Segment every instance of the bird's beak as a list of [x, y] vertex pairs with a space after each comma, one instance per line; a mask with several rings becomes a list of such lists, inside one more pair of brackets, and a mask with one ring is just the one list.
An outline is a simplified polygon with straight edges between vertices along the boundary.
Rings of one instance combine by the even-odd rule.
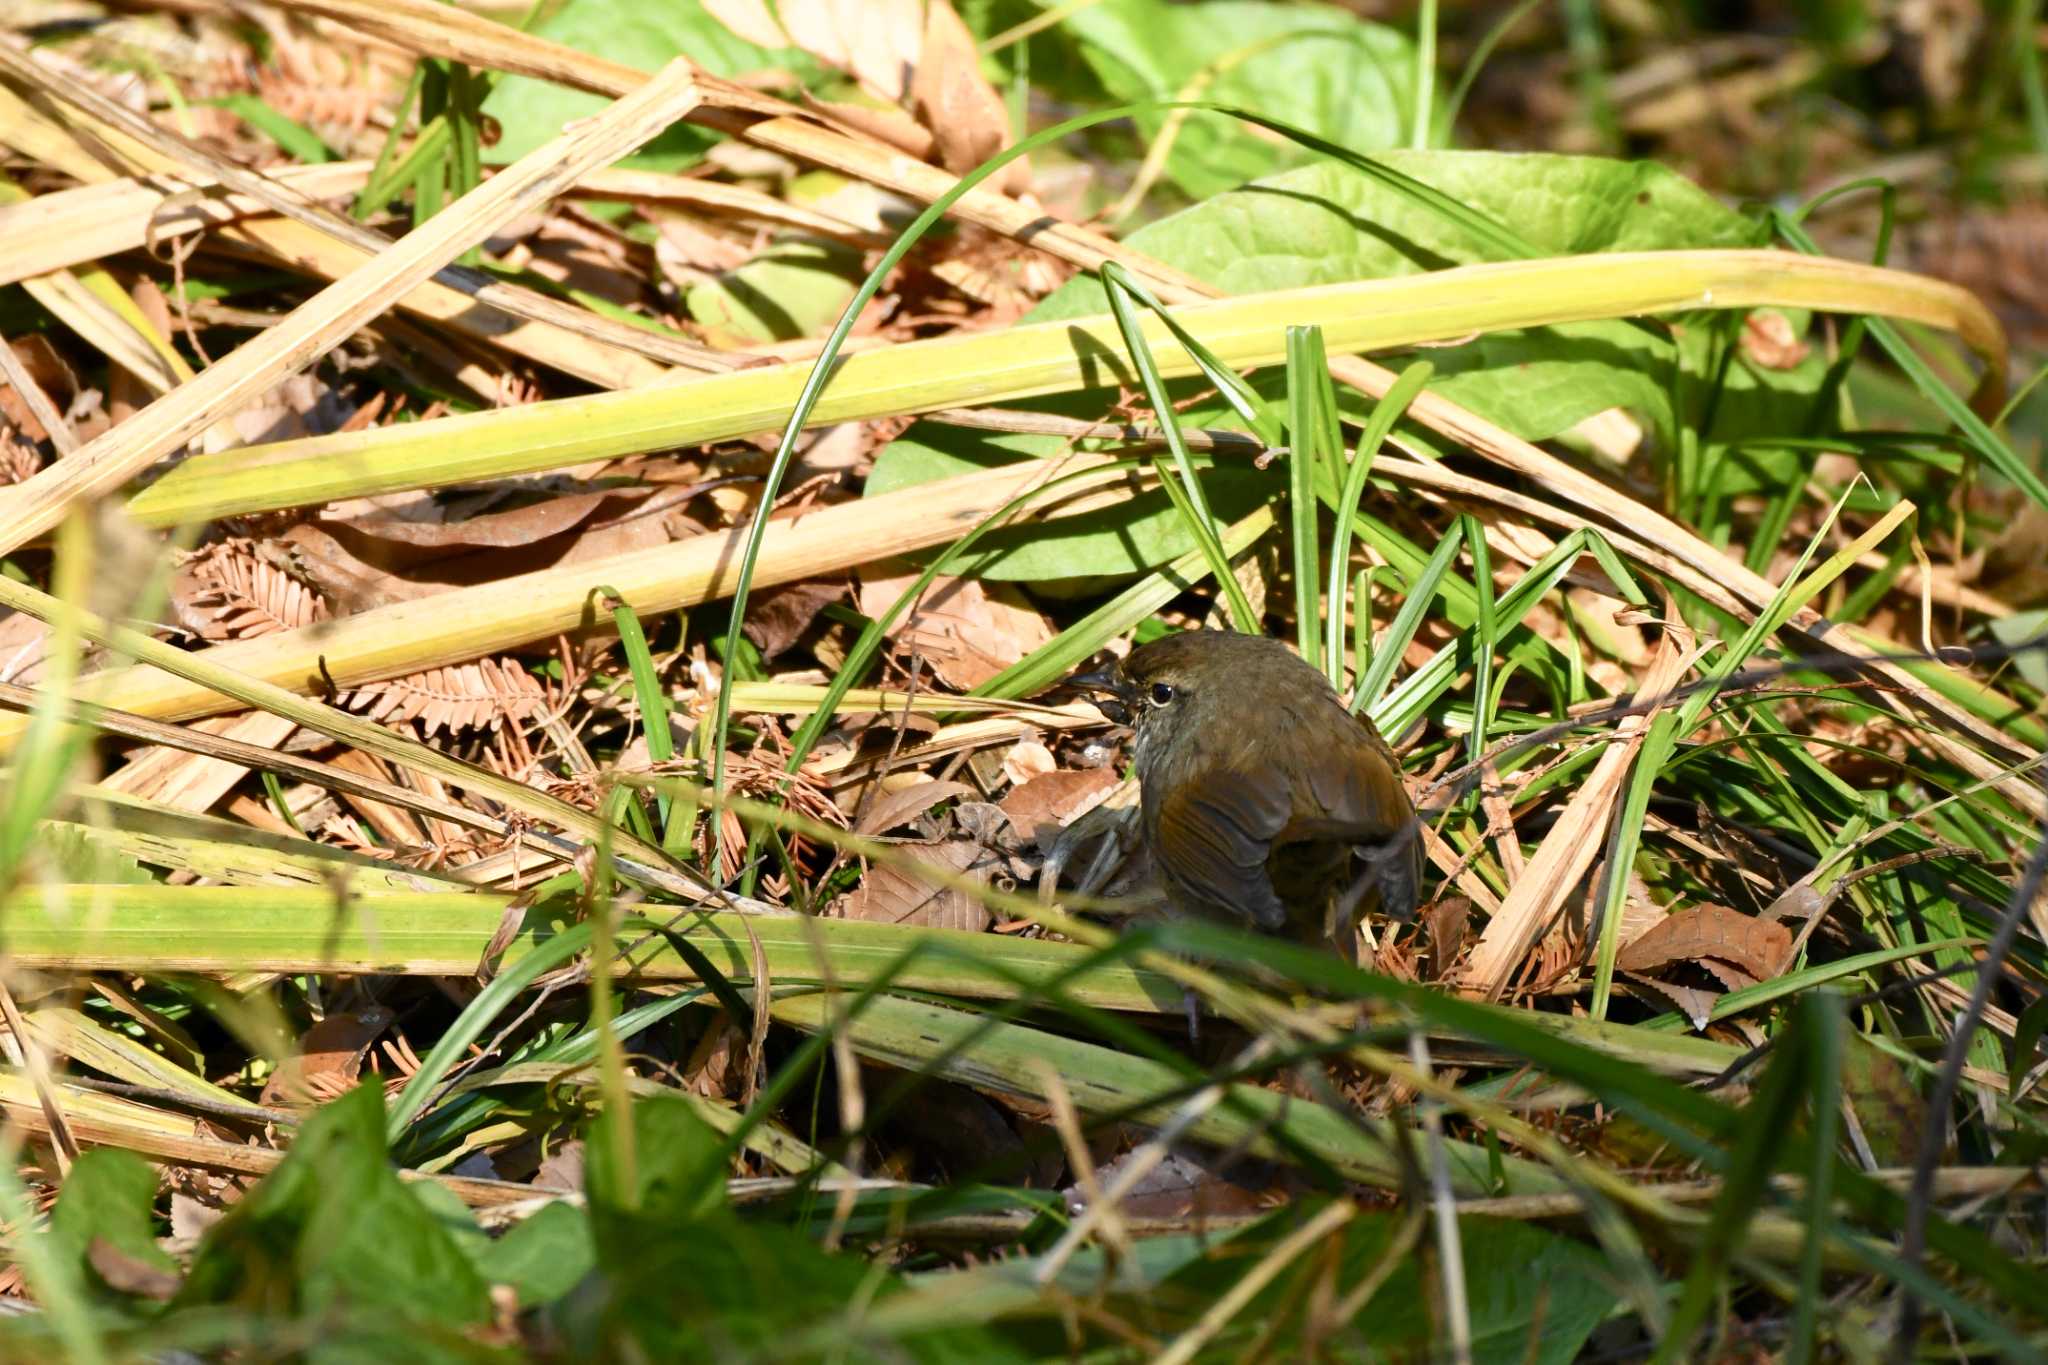
[[1130, 685], [1112, 668], [1071, 675], [1066, 681], [1065, 686], [1097, 693], [1108, 693], [1108, 697], [1098, 696], [1092, 702], [1110, 722], [1119, 725], [1129, 725], [1131, 715], [1128, 703], [1131, 693]]

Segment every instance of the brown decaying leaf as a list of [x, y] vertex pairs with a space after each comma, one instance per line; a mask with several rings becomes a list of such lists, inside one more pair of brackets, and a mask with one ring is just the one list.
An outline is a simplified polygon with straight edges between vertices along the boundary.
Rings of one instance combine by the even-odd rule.
[[161, 1301], [173, 1298], [182, 1283], [181, 1276], [129, 1254], [105, 1238], [96, 1236], [91, 1239], [87, 1249], [88, 1259], [93, 1268], [108, 1285], [119, 1291]]
[[1778, 371], [1793, 370], [1806, 359], [1812, 350], [1793, 330], [1790, 322], [1781, 311], [1770, 309], [1758, 309], [1747, 314], [1744, 320], [1741, 344], [1745, 356], [1760, 368]]
[[936, 843], [898, 846], [908, 859], [907, 864], [873, 863], [861, 885], [842, 900], [840, 914], [848, 919], [979, 932], [988, 928], [993, 918], [979, 897], [920, 877], [911, 864], [926, 864], [952, 874], [966, 874], [985, 885], [993, 862], [991, 855], [973, 840], [956, 839]]
[[1020, 784], [998, 804], [1018, 832], [1044, 848], [1055, 832], [1100, 805], [1121, 780], [1112, 767], [1045, 772]]
[[[1001, 150], [1011, 142], [1009, 118], [1001, 97], [982, 73], [979, 53], [972, 35], [948, 0], [927, 0], [923, 38], [909, 94], [913, 109], [933, 132], [941, 166], [957, 174], [966, 173]], [[1027, 158], [1021, 158], [999, 173], [998, 185], [1005, 193], [1024, 194], [1031, 186]]]
[[1746, 915], [1722, 906], [1702, 904], [1674, 912], [1617, 953], [1616, 967], [1629, 972], [1647, 972], [1675, 961], [1718, 959], [1736, 964], [1758, 980], [1772, 979], [1781, 972], [1791, 946], [1791, 933], [1783, 924]]
[[[1208, 1154], [1193, 1150], [1172, 1153], [1141, 1178], [1117, 1205], [1123, 1217], [1150, 1221], [1171, 1222], [1207, 1217], [1240, 1218], [1262, 1214], [1272, 1203], [1261, 1189], [1234, 1179]], [[1124, 1165], [1137, 1158], [1137, 1152], [1123, 1154], [1100, 1168], [1096, 1179], [1104, 1186], [1114, 1183]], [[1087, 1207], [1087, 1195], [1077, 1185], [1062, 1192], [1070, 1211], [1078, 1213]]]
[[1721, 997], [1719, 993], [1663, 980], [1638, 973], [1623, 973], [1635, 987], [1646, 995], [1668, 1002], [1682, 1012], [1695, 1030], [1704, 1030], [1710, 1021], [1712, 1008]]
[[749, 598], [743, 630], [765, 659], [772, 661], [793, 646], [812, 626], [825, 607], [838, 601], [847, 594], [843, 583], [817, 579], [806, 579], [762, 590]]
[[1005, 777], [1014, 785], [1020, 785], [1032, 779], [1055, 771], [1058, 765], [1050, 749], [1038, 739], [1024, 739], [1016, 742], [1004, 754], [1001, 761], [1001, 769]]
[[[936, 578], [920, 603], [901, 617], [888, 635], [899, 652], [919, 654], [947, 686], [962, 692], [986, 682], [1053, 638], [1046, 620], [1015, 587], [941, 575]], [[917, 581], [915, 574], [894, 572], [891, 566], [874, 568], [863, 574], [859, 598], [861, 612], [878, 619]]]
[[896, 109], [822, 100], [804, 92], [805, 104], [846, 128], [884, 143], [921, 160], [927, 159], [934, 149], [935, 137], [931, 130], [908, 115]]
[[1472, 903], [1468, 897], [1452, 895], [1443, 898], [1427, 909], [1428, 942], [1436, 977], [1448, 976], [1462, 951], [1467, 939]]
[[881, 794], [869, 805], [856, 826], [856, 832], [865, 835], [882, 834], [909, 823], [940, 802], [973, 794], [974, 789], [964, 783], [921, 778]]
[[756, 45], [770, 50], [795, 46], [790, 38], [764, 0], [701, 0], [702, 8], [736, 36]]
[[783, 29], [795, 44], [828, 65], [852, 75], [869, 94], [892, 103], [901, 101], [920, 46], [920, 0], [781, 0], [777, 7]]
[[50, 630], [47, 624], [22, 612], [7, 612], [0, 615], [0, 680], [26, 685], [34, 683], [41, 674]]
[[360, 1011], [330, 1014], [312, 1026], [301, 1039], [298, 1052], [284, 1061], [264, 1085], [260, 1102], [266, 1105], [301, 1105], [319, 1097], [323, 1080], [352, 1084], [359, 1075], [363, 1059], [379, 1035], [390, 1025], [394, 1012], [378, 1005]]

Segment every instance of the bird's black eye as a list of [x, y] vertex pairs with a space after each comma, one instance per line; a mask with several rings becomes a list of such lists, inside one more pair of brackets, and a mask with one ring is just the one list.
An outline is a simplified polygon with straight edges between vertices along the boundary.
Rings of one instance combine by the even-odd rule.
[[1149, 696], [1151, 704], [1156, 707], [1163, 707], [1171, 703], [1176, 694], [1174, 687], [1170, 684], [1165, 682], [1156, 682], [1150, 687]]

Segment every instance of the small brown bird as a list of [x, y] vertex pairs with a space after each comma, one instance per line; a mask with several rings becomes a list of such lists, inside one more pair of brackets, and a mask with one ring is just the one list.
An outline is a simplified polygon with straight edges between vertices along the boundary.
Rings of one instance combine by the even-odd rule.
[[1072, 677], [1072, 684], [1109, 695], [1095, 703], [1110, 721], [1135, 727], [1135, 768], [1140, 786], [1140, 834], [1178, 911], [1251, 923], [1266, 932], [1327, 945], [1356, 962], [1358, 916], [1362, 911], [1411, 918], [1422, 886], [1419, 826], [1393, 753], [1367, 719], [1353, 716], [1321, 673], [1277, 641], [1233, 632], [1192, 631], [1142, 645], [1112, 669]]

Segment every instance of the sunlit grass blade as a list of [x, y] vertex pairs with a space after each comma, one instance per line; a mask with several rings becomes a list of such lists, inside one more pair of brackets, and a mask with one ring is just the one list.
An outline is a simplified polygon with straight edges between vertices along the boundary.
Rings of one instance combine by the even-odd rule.
[[[1206, 577], [1208, 560], [1198, 548], [1145, 576], [1086, 615], [1030, 655], [969, 692], [971, 696], [997, 698], [1030, 696], [1072, 671], [1109, 640], [1126, 633]], [[1234, 561], [1272, 530], [1278, 519], [1269, 507], [1259, 508], [1225, 530], [1221, 542], [1225, 555]]]
[[[1331, 685], [1341, 688], [1346, 651], [1344, 647], [1344, 587], [1348, 570], [1355, 519], [1374, 460], [1392, 427], [1432, 376], [1433, 368], [1428, 361], [1417, 361], [1405, 368], [1384, 397], [1376, 403], [1360, 437], [1338, 494], [1329, 572], [1326, 658]], [[1370, 634], [1364, 621], [1370, 597], [1362, 592], [1352, 599], [1351, 608], [1358, 621], [1356, 652], [1362, 657], [1371, 649]], [[1329, 456], [1333, 464], [1340, 458], [1341, 442]]]
[[483, 987], [446, 1031], [391, 1106], [387, 1120], [388, 1141], [396, 1143], [434, 1095], [458, 1060], [500, 1014], [542, 974], [566, 963], [592, 945], [595, 927], [588, 922], [570, 927], [552, 937], [534, 951], [509, 964]]
[[1461, 517], [1467, 549], [1472, 559], [1472, 580], [1477, 596], [1478, 613], [1473, 629], [1473, 709], [1468, 751], [1473, 762], [1479, 761], [1485, 751], [1494, 656], [1499, 647], [1490, 555], [1482, 525], [1476, 516], [1466, 514]]
[[1788, 1365], [1802, 1365], [1815, 1357], [1818, 1347], [1820, 1311], [1823, 1300], [1824, 1249], [1832, 1238], [1832, 1193], [1840, 1106], [1842, 1099], [1841, 1071], [1848, 1030], [1846, 1013], [1838, 997], [1825, 993], [1803, 995], [1795, 1016], [1780, 1036], [1781, 1047], [1804, 1043], [1805, 1100], [1812, 1131], [1813, 1157], [1806, 1172], [1802, 1215], [1809, 1241], [1799, 1268], [1799, 1291], [1787, 1355]]
[[[1297, 642], [1300, 657], [1318, 669], [1323, 669], [1318, 597], [1320, 583], [1318, 509], [1315, 487], [1318, 462], [1339, 460], [1341, 447], [1329, 444], [1324, 415], [1336, 405], [1320, 329], [1312, 327], [1287, 328], [1287, 364], [1289, 502]], [[1333, 594], [1327, 603], [1333, 626], [1343, 610], [1341, 598]], [[1340, 667], [1341, 660], [1333, 656], [1331, 668]]]
[[1376, 648], [1370, 671], [1356, 683], [1350, 701], [1352, 713], [1371, 712], [1420, 626], [1439, 584], [1455, 559], [1462, 540], [1462, 527], [1455, 525], [1446, 532], [1421, 573], [1407, 587], [1402, 605]]
[[1112, 311], [1143, 392], [1157, 414], [1172, 461], [1172, 474], [1162, 469], [1161, 481], [1190, 535], [1202, 551], [1225, 597], [1235, 629], [1250, 634], [1262, 634], [1260, 621], [1222, 551], [1219, 526], [1207, 502], [1195, 464], [1175, 416], [1175, 410], [1143, 332], [1134, 297], [1125, 286], [1129, 278], [1111, 262], [1101, 271]]
[[[1697, 1249], [1669, 1327], [1653, 1360], [1665, 1362], [1690, 1358], [1694, 1338], [1720, 1291], [1726, 1271], [1741, 1245], [1744, 1231], [1763, 1202], [1783, 1134], [1796, 1122], [1801, 1106], [1809, 1056], [1805, 1037], [1812, 1025], [1802, 1017], [1789, 1026], [1742, 1116], [1743, 1122], [1728, 1163], [1721, 1195], [1716, 1202], [1704, 1242]], [[1832, 1166], [1832, 1154], [1821, 1150], [1817, 1159]]]

